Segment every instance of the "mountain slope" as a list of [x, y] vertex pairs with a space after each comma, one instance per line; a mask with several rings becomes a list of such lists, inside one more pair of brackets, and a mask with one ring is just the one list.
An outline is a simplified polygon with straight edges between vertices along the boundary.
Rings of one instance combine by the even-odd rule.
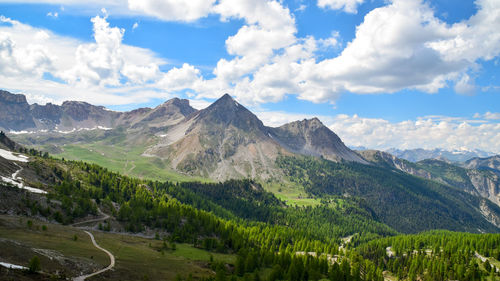
[[301, 156], [303, 157], [279, 157], [278, 164], [288, 177], [304, 186], [309, 193], [322, 198], [329, 198], [329, 196], [342, 196], [346, 198], [359, 198], [377, 219], [399, 231], [407, 233], [440, 228], [471, 232], [482, 231], [498, 231], [500, 226], [500, 207], [489, 201], [465, 192], [459, 189], [433, 181], [410, 175], [404, 172], [371, 165], [364, 165], [354, 162], [336, 163], [317, 158]]
[[500, 155], [495, 155], [495, 156], [484, 158], [476, 158], [478, 157], [469, 160], [465, 162], [463, 166], [469, 169], [486, 170], [488, 170], [494, 172], [498, 175], [500, 176]]
[[336, 161], [346, 160], [368, 163], [358, 155], [346, 147], [338, 137], [317, 119], [307, 120], [290, 123], [278, 128], [267, 127], [252, 113], [226, 94], [208, 107], [198, 112], [194, 113], [188, 118], [164, 132], [164, 139], [146, 151], [145, 155], [165, 158], [170, 161], [172, 168], [191, 174], [209, 177], [217, 180], [231, 178], [243, 178], [248, 177], [265, 179], [281, 177], [281, 173], [275, 166], [275, 160], [278, 155], [286, 155], [299, 154], [319, 156]]
[[232, 99], [229, 95], [225, 95], [208, 107], [192, 115], [187, 119], [164, 132], [165, 136], [158, 144], [148, 149], [145, 153], [150, 156], [156, 156], [168, 159], [173, 168], [187, 173], [201, 175], [215, 179], [253, 177], [268, 178], [272, 176], [274, 159], [278, 153], [288, 153], [266, 134], [267, 129], [259, 119], [252, 113]]
[[[416, 163], [410, 162], [406, 160], [398, 158], [388, 153], [374, 150], [358, 151], [363, 157], [372, 163], [382, 167], [399, 170], [412, 175], [432, 180], [455, 187], [477, 196], [488, 199], [500, 207], [500, 176], [492, 171], [468, 168], [468, 169], [443, 161], [435, 159], [429, 159], [420, 161]], [[474, 160], [470, 163], [477, 163]], [[470, 167], [475, 167], [471, 164]]]

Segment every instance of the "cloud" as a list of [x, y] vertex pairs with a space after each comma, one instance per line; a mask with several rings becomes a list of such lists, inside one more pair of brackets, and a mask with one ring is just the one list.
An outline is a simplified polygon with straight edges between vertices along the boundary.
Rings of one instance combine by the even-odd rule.
[[58, 18], [59, 15], [58, 12], [48, 12], [47, 15], [49, 17]]
[[132, 30], [136, 30], [134, 29], [138, 28], [139, 25], [138, 22], [135, 22], [132, 27]]
[[[317, 54], [322, 48], [338, 46], [338, 33], [330, 38], [297, 38], [295, 22], [289, 11], [277, 1], [240, 1], [221, 1], [214, 9], [223, 19], [242, 18], [247, 22], [237, 33], [226, 40], [226, 49], [233, 59], [221, 59], [213, 72], [215, 77], [196, 90], [200, 97], [213, 97], [221, 92], [213, 89], [230, 91], [242, 102], [252, 104], [278, 101], [291, 94], [296, 95], [301, 99], [316, 102], [335, 102], [341, 94], [348, 92], [358, 94], [393, 93], [405, 89], [410, 89], [433, 93], [454, 84], [455, 91], [460, 94], [471, 94], [478, 90], [469, 74], [476, 69], [477, 59], [490, 60], [498, 55], [500, 48], [500, 31], [494, 27], [500, 25], [500, 17], [495, 17], [495, 11], [500, 11], [499, 1], [489, 0], [477, 0], [479, 9], [476, 15], [465, 21], [450, 25], [434, 16], [434, 10], [425, 2], [418, 0], [393, 0], [387, 5], [373, 10], [366, 15], [363, 21], [356, 29], [355, 37], [336, 58], [318, 60]], [[292, 49], [308, 49], [297, 57]], [[340, 8], [352, 7], [355, 2], [337, 1], [346, 4]], [[315, 48], [302, 48], [306, 41]], [[317, 3], [327, 7], [327, 1]], [[477, 46], [484, 41], [486, 46]]]
[[297, 9], [296, 7], [295, 12], [302, 12], [306, 10], [307, 9], [307, 5], [303, 4], [301, 4]]
[[79, 45], [76, 51], [76, 63], [74, 67], [68, 71], [64, 73], [63, 78], [70, 83], [81, 83], [85, 85], [116, 86], [120, 84], [120, 71], [124, 65], [124, 61], [123, 52], [121, 46], [124, 30], [116, 27], [110, 28], [105, 16], [104, 18], [97, 16], [91, 19], [93, 26], [95, 43]]
[[191, 89], [195, 88], [197, 83], [200, 79], [200, 71], [194, 67], [190, 65], [185, 63], [181, 68], [173, 68], [163, 75], [163, 76], [157, 83], [158, 86], [171, 91], [177, 91], [185, 89]]
[[[424, 0], [391, 0], [385, 6], [369, 11], [356, 29], [355, 37], [335, 58], [330, 55], [339, 51], [339, 34], [334, 32], [329, 38], [299, 37], [294, 16], [280, 0], [220, 0], [202, 1], [116, 0], [105, 3], [106, 11], [152, 16], [167, 21], [192, 21], [211, 15], [218, 15], [222, 21], [242, 20], [243, 24], [236, 33], [226, 39], [225, 45], [228, 56], [218, 61], [210, 76], [204, 76], [193, 66], [187, 65], [162, 72], [159, 67], [163, 62], [152, 51], [122, 44], [124, 30], [118, 27], [110, 27], [105, 17], [93, 17], [95, 43], [76, 42], [76, 49], [64, 48], [55, 43], [59, 39], [66, 43], [71, 40], [46, 32], [52, 38], [39, 45], [50, 50], [60, 50], [64, 53], [50, 52], [58, 57], [36, 61], [43, 67], [30, 67], [38, 76], [53, 67], [52, 76], [63, 80], [69, 85], [93, 88], [123, 88], [140, 86], [163, 93], [187, 90], [196, 98], [215, 98], [224, 92], [230, 92], [246, 105], [280, 101], [288, 95], [295, 95], [300, 99], [316, 102], [334, 102], [344, 93], [364, 94], [391, 93], [406, 89], [435, 93], [443, 88], [453, 86], [456, 92], [462, 94], [471, 94], [479, 89], [474, 84], [474, 73], [482, 61], [497, 58], [500, 52], [500, 31], [496, 27], [500, 25], [500, 2], [493, 0], [477, 0], [477, 13], [470, 18], [450, 25], [436, 17], [433, 9]], [[319, 0], [317, 4], [326, 9], [341, 9], [354, 13], [361, 1]], [[16, 47], [4, 39], [5, 50], [12, 48], [19, 52], [34, 41], [28, 39], [25, 31], [21, 37], [10, 32], [9, 39]], [[42, 58], [43, 48], [31, 50], [32, 59]], [[50, 2], [76, 6], [78, 1], [68, 0], [54, 0]], [[94, 7], [99, 1], [90, 0], [87, 5]], [[167, 77], [178, 77], [180, 81], [176, 82]], [[4, 68], [4, 72], [13, 70]], [[188, 82], [185, 77], [194, 80]]]
[[483, 118], [487, 120], [500, 120], [500, 113], [498, 112], [489, 112], [489, 111], [483, 114], [477, 113], [474, 116], [474, 118], [480, 119], [478, 118]]
[[40, 95], [53, 102], [59, 103], [65, 100], [81, 100], [104, 105], [116, 105], [148, 102], [155, 98], [166, 98], [171, 95], [162, 89], [152, 86], [162, 76], [158, 67], [166, 63], [165, 59], [160, 59], [150, 50], [122, 44], [123, 30], [115, 27], [110, 27], [105, 18], [97, 16], [93, 18], [95, 43], [85, 43], [69, 37], [60, 36], [48, 30], [34, 27], [0, 16], [0, 21], [4, 23], [0, 28], [0, 78], [2, 82], [2, 88], [17, 92], [29, 93], [28, 98], [31, 102], [44, 102]]
[[463, 74], [461, 79], [456, 83], [454, 88], [456, 93], [462, 94], [465, 95], [472, 95], [476, 93], [477, 92], [477, 88], [475, 84], [473, 79], [468, 76], [470, 75], [464, 74]]
[[211, 102], [201, 99], [189, 99], [189, 102], [192, 107], [199, 110], [203, 109], [207, 107], [212, 104]]
[[281, 111], [256, 111], [255, 114], [266, 126], [274, 127], [278, 127], [287, 123], [293, 122], [298, 120], [309, 119], [316, 117], [321, 119], [324, 122], [333, 120], [332, 117], [325, 116], [321, 116], [308, 114], [292, 113]]
[[357, 7], [362, 4], [365, 0], [318, 0], [317, 4], [320, 8], [336, 10], [342, 10], [348, 13], [357, 13]]
[[478, 124], [462, 118], [441, 118], [441, 120], [433, 118], [423, 117], [416, 120], [411, 120], [394, 123], [381, 119], [363, 118], [357, 115], [337, 115], [332, 121], [328, 122], [330, 128], [339, 135], [346, 144], [354, 146], [364, 146], [369, 148], [380, 149], [384, 150], [393, 147], [403, 149], [423, 148], [427, 149], [442, 148], [450, 150], [466, 148], [470, 150], [475, 149], [480, 149], [496, 153], [500, 153], [500, 123], [491, 123], [487, 122]]
[[[0, 75], [7, 76], [30, 76], [41, 77], [43, 73], [52, 69], [54, 59], [50, 54], [47, 47], [42, 43], [47, 39], [48, 35], [46, 32], [40, 31], [32, 34], [34, 39], [30, 42], [23, 43], [25, 42], [17, 43], [14, 36], [10, 33], [5, 31], [5, 27], [0, 28]], [[8, 24], [14, 27], [19, 27], [18, 23], [2, 16], [0, 16], [0, 22]]]
[[187, 1], [181, 0], [128, 0], [128, 6], [131, 11], [139, 12], [151, 16], [164, 20], [171, 21], [185, 21], [187, 22], [194, 21], [200, 18], [205, 17], [211, 12], [215, 0], [191, 0]]
[[477, 114], [473, 117], [482, 120], [471, 120], [466, 118], [443, 116], [426, 116], [411, 120], [392, 122], [379, 118], [365, 118], [358, 115], [352, 115], [340, 114], [333, 116], [293, 113], [278, 111], [255, 111], [256, 115], [261, 119], [266, 126], [277, 127], [290, 122], [317, 117], [328, 127], [338, 135], [347, 146], [362, 146], [371, 149], [385, 150], [391, 148], [407, 149], [422, 148], [428, 149], [443, 148], [448, 150], [459, 149], [466, 149], [470, 150], [479, 149], [500, 154], [500, 123], [492, 121], [500, 120], [500, 113], [493, 113]]
[[228, 20], [232, 18], [240, 19], [244, 19], [246, 24], [239, 29], [237, 33], [226, 40], [226, 48], [228, 53], [236, 57], [231, 60], [221, 59], [213, 71], [219, 80], [226, 83], [235, 83], [244, 76], [253, 72], [262, 66], [268, 63], [275, 51], [291, 45], [296, 41], [295, 33], [297, 32], [294, 19], [292, 17], [289, 10], [276, 1], [253, 0], [222, 0], [213, 10], [221, 15], [222, 20]]

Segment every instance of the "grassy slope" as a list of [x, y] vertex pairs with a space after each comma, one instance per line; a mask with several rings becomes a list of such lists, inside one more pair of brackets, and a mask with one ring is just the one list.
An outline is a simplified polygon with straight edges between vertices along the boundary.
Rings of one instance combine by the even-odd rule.
[[98, 164], [111, 170], [129, 176], [164, 181], [173, 181], [180, 182], [196, 180], [206, 182], [211, 180], [203, 178], [186, 176], [169, 169], [166, 162], [158, 158], [141, 156], [144, 150], [142, 147], [125, 147], [104, 145], [99, 143], [89, 144], [66, 145], [62, 148], [63, 152], [54, 156], [72, 160], [80, 160]]
[[[69, 227], [37, 221], [31, 218], [15, 217], [1, 215], [0, 218], [0, 237], [2, 237], [4, 247], [0, 254], [0, 260], [11, 263], [26, 266], [34, 254], [41, 258], [42, 270], [46, 272], [54, 272], [58, 270], [65, 272], [67, 276], [79, 275], [80, 269], [91, 267], [95, 269], [107, 266], [109, 259], [106, 254], [93, 247], [90, 238], [81, 230]], [[44, 249], [49, 249], [57, 252], [75, 263], [81, 264], [81, 266], [64, 266], [56, 262], [51, 262], [49, 258], [32, 251], [33, 248]], [[27, 223], [28, 219], [34, 222], [32, 228], [28, 228]], [[42, 231], [42, 225], [48, 226], [46, 231]], [[78, 237], [76, 241], [73, 240], [74, 234]]]
[[[63, 147], [63, 152], [54, 156], [72, 160], [80, 160], [98, 164], [109, 169], [129, 176], [155, 180], [181, 182], [191, 181], [210, 182], [214, 182], [210, 179], [197, 177], [192, 177], [180, 174], [172, 170], [165, 168], [167, 165], [158, 158], [152, 158], [141, 156], [144, 148], [136, 147], [130, 150], [116, 146], [111, 146], [97, 143], [95, 144], [89, 144], [67, 145]], [[308, 197], [303, 187], [295, 183], [287, 181], [281, 182], [262, 182], [262, 186], [268, 191], [272, 192], [280, 199], [285, 201], [288, 205], [307, 206], [315, 206], [321, 204], [317, 198]]]
[[[53, 156], [70, 160], [81, 160], [87, 162], [94, 163], [107, 168], [111, 170], [128, 176], [163, 181], [184, 182], [189, 181], [212, 182], [214, 181], [207, 178], [187, 176], [168, 168], [168, 163], [158, 158], [141, 156], [147, 147], [127, 143], [125, 134], [122, 131], [116, 130], [104, 132], [102, 131], [85, 131], [74, 134], [60, 135], [54, 138], [49, 135], [33, 137], [32, 135], [14, 135], [10, 136], [19, 143], [45, 151], [49, 151]], [[279, 199], [284, 200], [289, 206], [315, 206], [320, 204], [319, 200], [315, 198], [308, 198], [307, 194], [302, 186], [285, 179], [283, 181], [277, 182], [261, 182], [261, 184], [266, 190], [275, 194]]]
[[[223, 254], [211, 253], [198, 249], [186, 244], [177, 244], [176, 251], [168, 250], [163, 252], [159, 251], [162, 245], [162, 241], [126, 235], [92, 231], [98, 244], [112, 252], [116, 259], [116, 265], [113, 270], [95, 277], [89, 280], [173, 280], [177, 274], [186, 277], [191, 273], [194, 278], [209, 275], [213, 272], [206, 266], [212, 254], [214, 260], [234, 264], [236, 256]], [[0, 242], [7, 240], [10, 250], [3, 249], [0, 253], [0, 261], [23, 265], [27, 264], [33, 253], [25, 249], [32, 248], [55, 250], [71, 261], [82, 263], [84, 268], [91, 266], [95, 268], [103, 268], [109, 264], [109, 258], [102, 252], [93, 247], [89, 237], [81, 229], [42, 222], [31, 219], [34, 223], [30, 230], [26, 224], [28, 218], [4, 216], [0, 217]], [[79, 275], [79, 270], [75, 268], [66, 268], [38, 254], [41, 259], [42, 271], [53, 272], [57, 270], [66, 270], [68, 278]], [[49, 228], [45, 231], [40, 229], [43, 224]], [[75, 234], [79, 237], [75, 242], [72, 238]]]

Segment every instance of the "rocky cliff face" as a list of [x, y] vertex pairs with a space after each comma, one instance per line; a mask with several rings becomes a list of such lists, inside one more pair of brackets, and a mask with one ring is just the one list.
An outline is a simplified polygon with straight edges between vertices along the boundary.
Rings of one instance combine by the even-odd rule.
[[500, 206], [500, 178], [497, 174], [490, 171], [484, 171], [469, 169], [471, 170], [467, 170], [467, 174], [478, 195], [484, 198], [486, 198]]
[[20, 94], [12, 94], [8, 92], [0, 90], [0, 128], [7, 130], [21, 131], [26, 129], [35, 127], [29, 104], [28, 104], [25, 96]]

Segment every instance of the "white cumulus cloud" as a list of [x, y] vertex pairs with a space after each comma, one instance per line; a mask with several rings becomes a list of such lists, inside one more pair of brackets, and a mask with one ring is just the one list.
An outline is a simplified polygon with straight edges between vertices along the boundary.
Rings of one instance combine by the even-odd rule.
[[357, 13], [357, 7], [362, 4], [365, 0], [318, 0], [317, 5], [322, 8], [324, 8], [336, 10], [343, 10], [348, 13]]
[[183, 0], [128, 0], [128, 6], [130, 10], [143, 13], [163, 20], [174, 21], [193, 21], [206, 16], [211, 12], [215, 0], [191, 0], [187, 1]]
[[423, 117], [416, 120], [411, 120], [393, 123], [383, 119], [364, 118], [357, 115], [337, 115], [334, 119], [328, 122], [330, 128], [340, 136], [346, 144], [354, 146], [364, 146], [369, 148], [380, 149], [384, 150], [393, 147], [403, 149], [426, 148], [424, 149], [442, 148], [450, 150], [466, 148], [470, 150], [479, 149], [496, 153], [500, 153], [500, 123], [483, 122], [479, 123], [470, 120], [459, 118], [443, 118]]

